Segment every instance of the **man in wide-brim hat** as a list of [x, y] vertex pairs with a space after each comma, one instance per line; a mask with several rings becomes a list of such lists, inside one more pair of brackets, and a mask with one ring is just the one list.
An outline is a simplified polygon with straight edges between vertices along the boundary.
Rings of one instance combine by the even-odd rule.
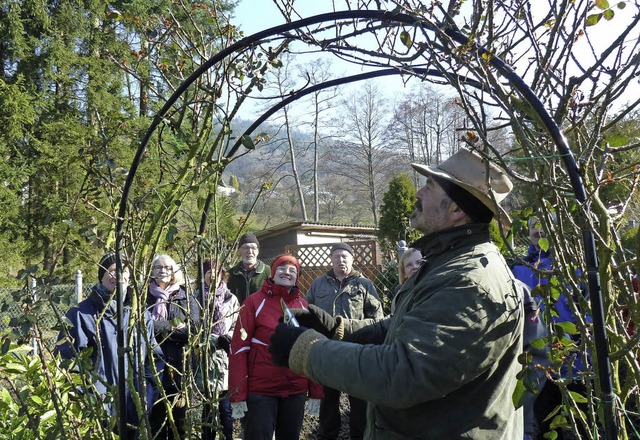
[[426, 185], [417, 191], [415, 210], [411, 219], [413, 226], [426, 234], [410, 246], [421, 250], [425, 263], [402, 286], [394, 315], [375, 322], [333, 318], [314, 306], [294, 312], [301, 327], [279, 326], [271, 340], [270, 348], [273, 361], [328, 387], [344, 391], [368, 402], [366, 439], [424, 438], [429, 439], [492, 439], [511, 440], [523, 438], [522, 414], [513, 407], [512, 398], [520, 368], [517, 359], [522, 350], [522, 304], [508, 265], [490, 238], [489, 224], [495, 216], [504, 224], [509, 224], [508, 216], [498, 205], [510, 192], [512, 185], [504, 171], [478, 154], [467, 149], [460, 150], [435, 167], [413, 164], [417, 171], [427, 177]]

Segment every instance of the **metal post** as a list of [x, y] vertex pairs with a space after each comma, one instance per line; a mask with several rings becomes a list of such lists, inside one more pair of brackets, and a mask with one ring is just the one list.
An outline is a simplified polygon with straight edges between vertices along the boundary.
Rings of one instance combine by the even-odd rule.
[[118, 397], [120, 406], [119, 415], [119, 435], [121, 440], [130, 440], [132, 437], [127, 429], [127, 415], [126, 406], [127, 404], [125, 382], [126, 374], [126, 354], [130, 349], [126, 344], [126, 326], [128, 323], [123, 319], [124, 301], [125, 292], [128, 286], [124, 281], [122, 256], [118, 249], [116, 253], [116, 273], [118, 282], [117, 287], [117, 332], [116, 337], [118, 349], [117, 353], [118, 359]]
[[77, 270], [76, 273], [75, 283], [76, 303], [80, 303], [82, 300], [83, 279], [81, 270]]
[[[35, 303], [37, 299], [36, 290], [36, 281], [35, 277], [30, 277], [30, 288], [33, 302]], [[37, 340], [34, 332], [32, 340], [33, 352], [34, 356], [38, 354]]]

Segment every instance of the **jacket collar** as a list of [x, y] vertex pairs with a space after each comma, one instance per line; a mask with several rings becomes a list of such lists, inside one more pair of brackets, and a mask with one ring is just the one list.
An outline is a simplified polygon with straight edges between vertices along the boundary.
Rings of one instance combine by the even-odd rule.
[[[344, 282], [352, 278], [357, 277], [361, 275], [360, 272], [352, 268], [351, 272], [344, 278], [343, 282]], [[339, 281], [333, 269], [330, 269], [326, 274], [328, 277], [334, 279], [339, 285]]]
[[108, 316], [114, 316], [116, 313], [117, 306], [115, 298], [111, 300], [111, 293], [106, 290], [102, 284], [98, 283], [92, 287], [91, 293], [89, 298], [98, 312], [104, 312]]
[[[266, 267], [266, 263], [265, 265], [261, 260], [258, 260], [255, 269], [253, 269], [254, 273], [259, 274], [263, 273]], [[235, 275], [239, 275], [244, 273], [243, 267], [242, 265], [242, 261], [240, 261], [237, 265], [233, 267], [231, 271]]]
[[483, 242], [490, 241], [489, 225], [482, 223], [471, 223], [460, 226], [439, 231], [426, 235], [412, 243], [410, 246], [421, 250], [424, 259], [428, 260], [446, 251], [466, 246], [474, 245]]

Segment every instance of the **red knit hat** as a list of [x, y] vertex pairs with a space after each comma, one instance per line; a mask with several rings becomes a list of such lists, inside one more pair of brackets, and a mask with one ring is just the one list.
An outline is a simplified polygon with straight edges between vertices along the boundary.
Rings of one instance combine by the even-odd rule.
[[273, 262], [271, 266], [271, 279], [275, 276], [276, 269], [280, 266], [287, 263], [295, 266], [299, 277], [300, 275], [300, 266], [298, 260], [292, 255], [287, 254], [283, 254], [276, 257]]

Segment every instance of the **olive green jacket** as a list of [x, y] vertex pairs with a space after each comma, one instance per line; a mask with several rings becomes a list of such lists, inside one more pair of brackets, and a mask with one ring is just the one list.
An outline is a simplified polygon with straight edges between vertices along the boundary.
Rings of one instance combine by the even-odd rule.
[[227, 284], [228, 289], [236, 296], [241, 305], [249, 295], [261, 289], [264, 283], [270, 275], [269, 267], [259, 259], [256, 268], [249, 282], [248, 283], [244, 272], [242, 269], [242, 261], [241, 261], [229, 270], [229, 278]]
[[289, 367], [314, 381], [368, 401], [366, 439], [464, 439], [511, 440], [523, 438], [522, 411], [516, 411], [512, 402], [519, 365], [516, 358], [522, 351], [523, 307], [509, 268], [496, 247], [491, 243], [487, 225], [471, 224], [426, 236], [413, 245], [421, 248], [426, 261], [422, 268], [404, 284], [395, 315], [383, 320], [343, 320], [345, 339], [360, 342], [356, 344], [327, 339], [311, 329], [303, 333], [292, 348]]
[[308, 303], [316, 305], [333, 316], [340, 316], [351, 319], [380, 318], [384, 316], [381, 302], [372, 281], [362, 275], [358, 271], [354, 270], [341, 282], [336, 278], [333, 269], [327, 273], [315, 279], [312, 283], [305, 297]]

